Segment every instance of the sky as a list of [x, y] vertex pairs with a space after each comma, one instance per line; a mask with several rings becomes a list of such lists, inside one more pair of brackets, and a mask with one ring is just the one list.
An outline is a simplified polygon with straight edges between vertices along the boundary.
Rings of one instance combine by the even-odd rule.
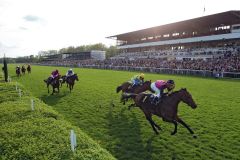
[[116, 44], [116, 41], [105, 38], [114, 35], [133, 31], [180, 21], [226, 11], [233, 10], [240, 10], [240, 0], [229, 0], [225, 1], [213, 0], [0, 0], [0, 57], [2, 57], [5, 53], [7, 57], [15, 57], [31, 55], [37, 55], [38, 51], [54, 49], [58, 50], [65, 47], [85, 45], [98, 43], [102, 43], [108, 46]]

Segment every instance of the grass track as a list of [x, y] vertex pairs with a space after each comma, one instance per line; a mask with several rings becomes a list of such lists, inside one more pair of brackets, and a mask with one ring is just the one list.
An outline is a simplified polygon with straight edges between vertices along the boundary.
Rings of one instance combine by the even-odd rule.
[[[169, 134], [173, 129], [173, 125], [165, 122], [156, 117], [153, 118], [163, 129], [158, 136], [155, 136], [150, 126], [146, 120], [143, 114], [138, 108], [128, 111], [127, 107], [119, 103], [119, 96], [115, 92], [116, 87], [123, 82], [128, 80], [136, 73], [130, 72], [104, 70], [82, 69], [73, 69], [79, 76], [80, 81], [76, 85], [71, 95], [64, 84], [60, 91], [60, 94], [52, 96], [48, 94], [42, 79], [47, 78], [52, 70], [57, 67], [47, 67], [33, 66], [33, 73], [19, 78], [14, 77], [14, 79], [21, 83], [34, 94], [63, 115], [69, 121], [80, 128], [94, 139], [103, 147], [112, 153], [116, 158], [126, 160], [172, 159], [239, 159], [240, 155], [240, 138], [239, 134], [240, 128], [240, 82], [233, 80], [220, 80], [168, 75], [150, 74], [145, 74], [145, 79], [151, 80], [162, 79], [174, 79], [176, 83], [176, 88], [186, 87], [193, 96], [198, 105], [198, 109], [194, 110], [184, 104], [180, 104], [179, 111], [180, 117], [188, 123], [198, 136], [198, 139], [193, 139], [186, 129], [179, 125], [178, 132], [174, 137]], [[61, 73], [65, 75], [67, 68], [59, 68]], [[10, 64], [11, 75], [14, 75], [14, 66]], [[114, 107], [111, 106], [114, 102]]]

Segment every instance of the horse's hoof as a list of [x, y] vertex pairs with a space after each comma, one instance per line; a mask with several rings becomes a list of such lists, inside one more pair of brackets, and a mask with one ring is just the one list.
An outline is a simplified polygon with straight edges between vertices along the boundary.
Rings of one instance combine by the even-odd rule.
[[196, 139], [197, 137], [197, 135], [193, 135], [193, 138]]
[[175, 135], [176, 133], [177, 132], [172, 132], [171, 135]]
[[158, 130], [162, 130], [159, 126], [158, 128], [157, 126]]

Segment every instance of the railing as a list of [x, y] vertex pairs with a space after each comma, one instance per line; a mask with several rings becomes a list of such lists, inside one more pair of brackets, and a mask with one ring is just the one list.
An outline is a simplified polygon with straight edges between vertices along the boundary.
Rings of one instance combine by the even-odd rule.
[[[215, 72], [203, 70], [197, 70], [183, 69], [179, 69], [161, 68], [143, 67], [138, 67], [124, 66], [120, 66], [102, 65], [69, 65], [60, 64], [56, 65], [53, 66], [57, 66], [74, 67], [86, 68], [99, 69], [116, 70], [135, 71], [145, 72], [156, 73], [169, 74], [188, 75], [206, 77], [212, 77], [221, 78], [225, 77], [232, 78], [240, 78], [240, 73], [238, 72]], [[42, 64], [45, 65], [51, 65], [49, 64]]]

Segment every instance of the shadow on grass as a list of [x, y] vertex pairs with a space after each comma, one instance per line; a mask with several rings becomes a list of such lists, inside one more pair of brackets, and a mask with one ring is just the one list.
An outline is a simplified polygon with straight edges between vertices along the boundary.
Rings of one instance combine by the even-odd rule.
[[61, 93], [63, 94], [57, 93], [56, 93], [53, 95], [49, 94], [43, 95], [39, 98], [45, 103], [51, 106], [52, 106], [56, 105], [59, 100], [67, 95], [68, 94]]
[[112, 111], [112, 107], [110, 107], [109, 110], [108, 118], [109, 122], [109, 134], [111, 137], [112, 141], [110, 145], [106, 148], [118, 159], [127, 160], [151, 160], [152, 158], [152, 142], [155, 136], [156, 135], [152, 135], [147, 141], [143, 141], [141, 133], [141, 126], [134, 112], [131, 112], [124, 108], [118, 113], [115, 116]]

